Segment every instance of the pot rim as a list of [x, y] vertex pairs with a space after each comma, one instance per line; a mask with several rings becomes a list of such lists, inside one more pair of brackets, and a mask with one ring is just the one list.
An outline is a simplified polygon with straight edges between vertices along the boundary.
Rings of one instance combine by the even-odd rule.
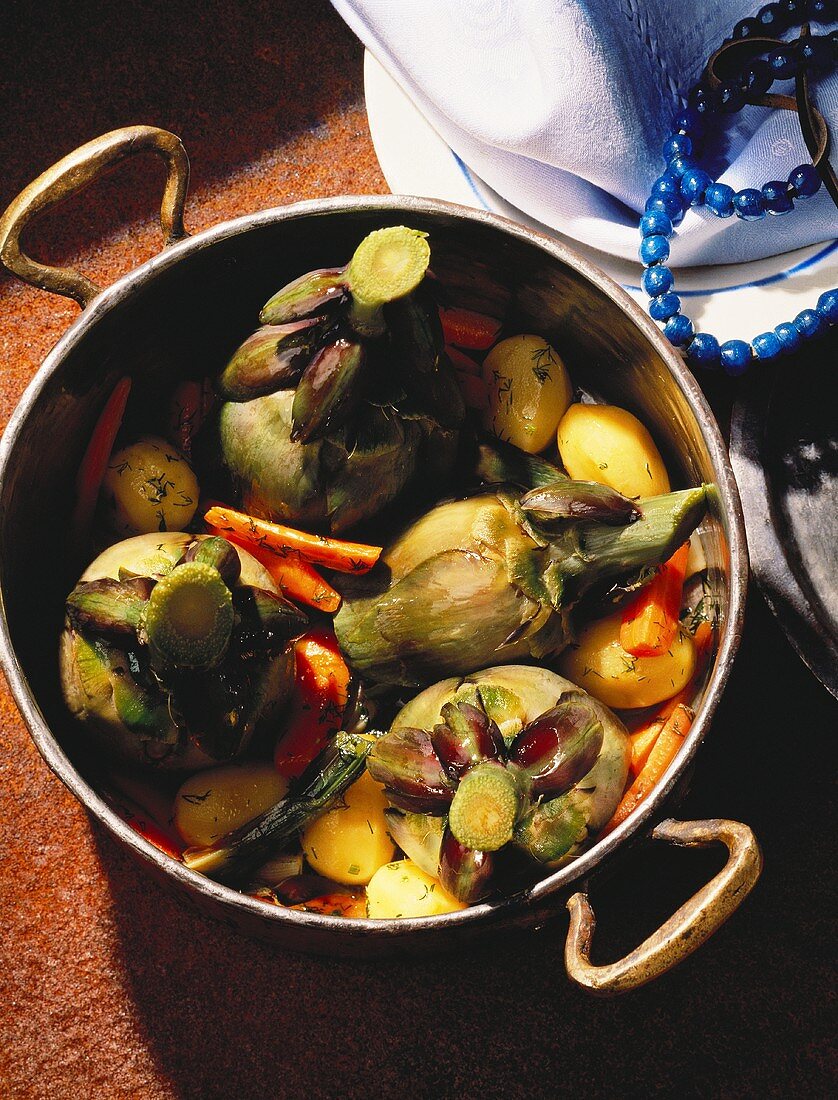
[[748, 578], [748, 564], [742, 507], [728, 454], [718, 424], [699, 386], [681, 358], [642, 309], [619, 284], [568, 245], [504, 217], [441, 200], [411, 196], [372, 195], [307, 200], [236, 217], [178, 241], [124, 275], [102, 291], [73, 322], [44, 359], [13, 412], [0, 443], [0, 486], [12, 461], [18, 437], [41, 393], [64, 359], [103, 315], [120, 305], [141, 284], [174, 266], [187, 255], [261, 226], [322, 215], [371, 211], [387, 214], [446, 215], [489, 226], [536, 247], [576, 270], [621, 308], [662, 359], [693, 412], [715, 469], [730, 558], [730, 611], [723, 624], [715, 668], [709, 679], [700, 709], [682, 747], [649, 798], [616, 829], [566, 866], [526, 889], [452, 913], [422, 918], [375, 920], [367, 918], [346, 919], [272, 906], [215, 882], [168, 857], [135, 832], [80, 775], [49, 728], [25, 676], [11, 642], [2, 590], [2, 562], [0, 566], [0, 662], [32, 738], [48, 766], [90, 813], [144, 861], [215, 902], [279, 922], [356, 937], [367, 937], [372, 933], [389, 938], [480, 922], [547, 898], [591, 873], [626, 841], [647, 832], [702, 743], [729, 676], [731, 665], [741, 638]]

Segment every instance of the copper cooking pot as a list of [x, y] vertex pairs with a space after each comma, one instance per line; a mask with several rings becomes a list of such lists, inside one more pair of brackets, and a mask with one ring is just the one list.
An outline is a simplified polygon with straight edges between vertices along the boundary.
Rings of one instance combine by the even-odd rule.
[[[594, 992], [618, 992], [639, 986], [666, 971], [701, 944], [737, 908], [759, 877], [762, 855], [749, 827], [728, 820], [675, 821], [670, 816], [725, 686], [741, 634], [748, 573], [743, 517], [721, 432], [695, 380], [652, 322], [616, 283], [566, 245], [493, 214], [414, 197], [349, 197], [310, 201], [239, 217], [190, 238], [182, 226], [190, 164], [179, 138], [155, 128], [138, 125], [108, 133], [69, 154], [26, 188], [0, 219], [0, 259], [10, 271], [32, 285], [75, 299], [84, 309], [44, 361], [14, 412], [0, 446], [0, 656], [14, 696], [44, 760], [96, 819], [184, 902], [246, 934], [299, 950], [361, 956], [408, 950], [434, 952], [504, 928], [541, 925], [566, 903], [571, 915], [565, 962], [571, 979]], [[58, 686], [57, 647], [65, 594], [77, 579], [69, 549], [63, 555], [55, 533], [67, 527], [76, 469], [98, 412], [118, 377], [130, 373], [144, 387], [168, 393], [180, 373], [214, 372], [249, 329], [262, 303], [287, 279], [346, 255], [373, 228], [401, 222], [429, 232], [435, 270], [464, 306], [502, 315], [511, 296], [522, 319], [560, 348], [576, 381], [637, 413], [660, 443], [670, 469], [686, 483], [713, 482], [718, 487], [701, 532], [710, 585], [719, 609], [719, 645], [705, 685], [695, 701], [697, 716], [681, 750], [650, 797], [621, 826], [570, 864], [519, 893], [451, 914], [408, 920], [349, 920], [272, 907], [205, 878], [163, 854], [125, 824], [94, 787], [84, 753], [78, 750]], [[169, 168], [160, 218], [167, 247], [104, 291], [76, 271], [43, 266], [20, 251], [19, 236], [34, 215], [81, 189], [109, 166], [145, 149], [162, 157]], [[649, 836], [685, 847], [721, 842], [730, 850], [726, 867], [641, 945], [620, 961], [599, 968], [588, 960], [594, 919], [586, 894], [586, 879], [617, 859], [622, 849]], [[42, 538], [45, 516], [49, 516], [51, 539]]]

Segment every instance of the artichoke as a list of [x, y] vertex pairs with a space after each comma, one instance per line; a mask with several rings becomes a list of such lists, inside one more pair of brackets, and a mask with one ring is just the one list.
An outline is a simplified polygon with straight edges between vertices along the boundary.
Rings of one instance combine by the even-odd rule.
[[386, 548], [376, 567], [363, 577], [348, 579], [342, 585], [343, 602], [334, 624], [340, 646], [355, 671], [374, 683], [420, 687], [441, 676], [464, 675], [490, 663], [550, 658], [572, 641], [570, 610], [594, 583], [629, 577], [668, 558], [685, 541], [701, 519], [706, 508], [706, 486], [633, 502], [600, 485], [562, 480], [519, 497], [501, 488], [439, 505], [414, 522]]
[[389, 731], [374, 744], [367, 766], [374, 778], [383, 783], [392, 808], [386, 813], [391, 834], [405, 853], [463, 903], [477, 902], [495, 890], [506, 849], [526, 856], [530, 867], [558, 868], [577, 856], [613, 813], [620, 800], [628, 773], [629, 741], [624, 727], [608, 708], [550, 670], [512, 664], [487, 669], [462, 679], [447, 679], [426, 689], [399, 712]]
[[60, 643], [60, 679], [66, 704], [104, 751], [133, 763], [151, 763], [167, 768], [199, 769], [241, 754], [259, 722], [269, 718], [286, 699], [293, 683], [293, 647], [288, 642], [306, 623], [303, 614], [279, 595], [268, 573], [251, 555], [221, 538], [172, 533], [156, 533], [134, 537], [110, 547], [93, 562], [67, 599], [65, 628]]
[[251, 513], [338, 532], [376, 514], [400, 494], [420, 464], [432, 463], [435, 474], [444, 477], [453, 465], [464, 407], [451, 365], [445, 353], [437, 308], [424, 281], [430, 254], [425, 234], [403, 227], [388, 227], [366, 236], [345, 268], [313, 271], [285, 286], [270, 299], [261, 312], [262, 326], [237, 349], [216, 384], [225, 402], [219, 413], [219, 437], [223, 462]]

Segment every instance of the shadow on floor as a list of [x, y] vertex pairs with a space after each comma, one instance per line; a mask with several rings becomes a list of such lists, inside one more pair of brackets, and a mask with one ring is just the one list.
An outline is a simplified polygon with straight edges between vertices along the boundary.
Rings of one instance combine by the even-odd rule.
[[[614, 1001], [596, 1001], [567, 984], [562, 961], [563, 917], [538, 933], [508, 935], [467, 951], [421, 960], [352, 962], [302, 957], [253, 943], [181, 909], [97, 829], [100, 856], [112, 886], [125, 970], [154, 1057], [180, 1097], [227, 1097], [400, 1095], [408, 1088], [411, 1096], [549, 1096], [583, 1090], [586, 1095], [781, 1096], [827, 1094], [830, 1023], [826, 1009], [832, 980], [825, 947], [832, 878], [828, 756], [834, 757], [834, 705], [792, 654], [760, 600], [752, 598], [745, 642], [712, 739], [701, 753], [693, 787], [678, 816], [737, 816], [753, 825], [765, 848], [766, 870], [758, 889], [740, 913], [690, 960], [653, 986]], [[624, 859], [610, 881], [596, 885], [591, 896], [599, 917], [595, 961], [612, 959], [638, 942], [719, 868], [722, 857], [716, 852], [686, 853], [647, 845]]]

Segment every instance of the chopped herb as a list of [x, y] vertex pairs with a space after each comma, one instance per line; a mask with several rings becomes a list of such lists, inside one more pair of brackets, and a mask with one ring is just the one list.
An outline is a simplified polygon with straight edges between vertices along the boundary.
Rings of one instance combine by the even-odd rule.
[[210, 788], [203, 794], [190, 794], [182, 795], [183, 800], [194, 805], [203, 803], [212, 793], [212, 789]]
[[360, 867], [357, 863], [352, 863], [348, 869], [348, 873], [352, 875], [358, 875], [360, 872]]

